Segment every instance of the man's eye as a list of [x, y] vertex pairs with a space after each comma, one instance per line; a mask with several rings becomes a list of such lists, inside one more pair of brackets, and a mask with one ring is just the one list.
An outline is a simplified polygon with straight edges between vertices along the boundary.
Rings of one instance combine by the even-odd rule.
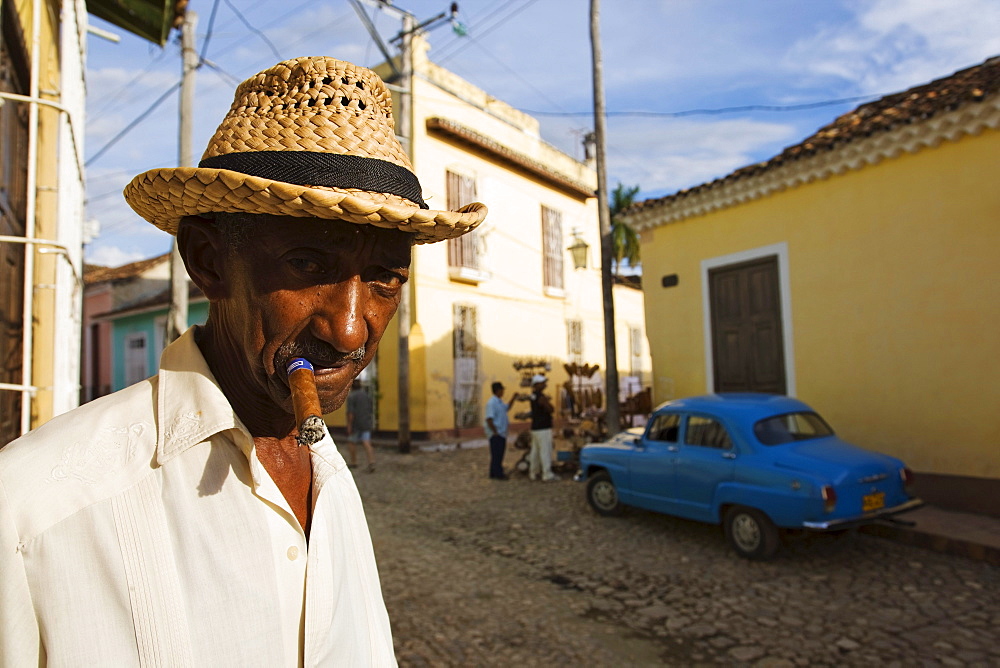
[[397, 290], [406, 282], [407, 278], [405, 274], [392, 270], [384, 269], [371, 272], [367, 280], [391, 290]]
[[389, 271], [386, 271], [379, 274], [376, 279], [379, 282], [388, 286], [395, 287], [402, 285], [405, 279], [397, 273]]
[[306, 273], [319, 273], [323, 271], [322, 267], [318, 262], [305, 258], [292, 258], [288, 260], [290, 265], [298, 271]]

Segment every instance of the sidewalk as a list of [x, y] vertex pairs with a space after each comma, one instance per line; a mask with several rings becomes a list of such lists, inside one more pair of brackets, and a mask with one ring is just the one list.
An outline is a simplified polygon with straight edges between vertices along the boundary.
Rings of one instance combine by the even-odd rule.
[[985, 561], [994, 565], [1000, 565], [1000, 519], [988, 516], [947, 510], [929, 505], [900, 516], [901, 520], [916, 523], [912, 527], [900, 524], [880, 524], [861, 527], [861, 532], [924, 548]]

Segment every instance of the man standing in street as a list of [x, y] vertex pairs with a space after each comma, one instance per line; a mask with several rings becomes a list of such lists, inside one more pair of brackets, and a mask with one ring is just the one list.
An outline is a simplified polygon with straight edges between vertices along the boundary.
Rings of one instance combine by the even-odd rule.
[[554, 408], [550, 400], [544, 393], [548, 380], [543, 374], [535, 374], [532, 379], [532, 392], [530, 396], [531, 416], [531, 448], [529, 456], [529, 480], [537, 480], [541, 474], [542, 481], [551, 481], [559, 479], [551, 471], [553, 439], [552, 430]]
[[503, 458], [505, 453], [508, 425], [508, 412], [516, 397], [516, 393], [506, 404], [502, 399], [504, 388], [502, 382], [494, 382], [491, 387], [493, 394], [488, 401], [486, 406], [485, 429], [489, 438], [490, 458], [489, 478], [499, 480], [507, 480], [508, 478], [503, 469]]
[[359, 441], [364, 448], [368, 464], [368, 472], [372, 474], [375, 470], [375, 455], [371, 440], [371, 432], [373, 428], [373, 404], [370, 396], [359, 381], [355, 379], [346, 402], [346, 427], [348, 439], [349, 466], [354, 469], [357, 464], [357, 457], [356, 446]]

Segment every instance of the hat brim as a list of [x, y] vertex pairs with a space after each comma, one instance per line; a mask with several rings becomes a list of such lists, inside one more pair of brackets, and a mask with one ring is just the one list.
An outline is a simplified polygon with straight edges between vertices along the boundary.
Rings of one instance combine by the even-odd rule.
[[469, 204], [456, 211], [425, 209], [399, 196], [358, 190], [296, 185], [221, 169], [193, 167], [153, 169], [137, 176], [124, 188], [125, 199], [141, 217], [170, 234], [175, 234], [182, 217], [209, 213], [240, 212], [339, 220], [414, 233], [416, 243], [429, 243], [458, 237], [474, 229], [486, 218], [487, 207], [480, 203]]

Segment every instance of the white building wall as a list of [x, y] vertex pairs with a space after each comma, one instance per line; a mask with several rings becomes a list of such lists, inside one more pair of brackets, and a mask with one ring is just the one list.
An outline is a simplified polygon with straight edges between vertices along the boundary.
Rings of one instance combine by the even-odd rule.
[[[65, 112], [61, 114], [59, 133], [58, 211], [57, 242], [66, 250], [62, 260], [57, 265], [55, 299], [56, 314], [53, 359], [53, 415], [61, 414], [77, 406], [79, 402], [82, 319], [82, 289], [84, 202], [83, 141], [84, 137], [85, 85], [84, 81], [87, 16], [84, 0], [65, 0], [62, 5], [61, 28], [61, 104]], [[40, 349], [35, 354], [45, 354]]]

